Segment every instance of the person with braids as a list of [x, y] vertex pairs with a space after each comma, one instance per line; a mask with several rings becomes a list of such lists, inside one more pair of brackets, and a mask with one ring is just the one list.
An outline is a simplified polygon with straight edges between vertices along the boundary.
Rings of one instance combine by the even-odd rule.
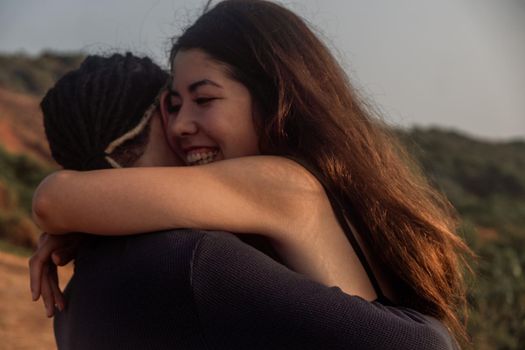
[[[150, 136], [151, 122], [155, 124], [160, 121], [157, 95], [168, 79], [168, 74], [155, 64], [148, 58], [139, 58], [128, 52], [126, 55], [115, 54], [109, 57], [93, 55], [86, 58], [79, 69], [70, 72], [61, 78], [47, 93], [41, 103], [44, 117], [44, 127], [52, 155], [57, 163], [67, 169], [78, 170], [91, 170], [112, 167], [117, 168], [141, 164], [135, 164], [146, 150]], [[150, 147], [160, 147], [159, 151], [148, 152], [148, 157], [160, 157], [152, 160], [152, 164], [169, 165], [181, 165], [180, 161], [169, 149], [160, 137], [155, 133], [154, 143], [149, 143]]]
[[[205, 266], [214, 278], [192, 280], [198, 287], [215, 280], [205, 292], [194, 293], [198, 303], [204, 301], [208, 307], [198, 317], [213, 333], [226, 335], [213, 341], [220, 349], [232, 336], [232, 319], [242, 334], [248, 334], [245, 346], [262, 334], [268, 349], [275, 334], [298, 334], [305, 346], [319, 344], [299, 331], [312, 326], [311, 319], [323, 320], [309, 331], [316, 335], [335, 330], [325, 343], [325, 348], [342, 339], [356, 348], [383, 348], [424, 349], [453, 347], [453, 340], [438, 330], [441, 321], [460, 341], [467, 342], [460, 312], [465, 305], [464, 256], [470, 251], [455, 233], [455, 220], [449, 203], [427, 184], [379, 119], [362, 103], [333, 56], [298, 16], [279, 5], [267, 1], [225, 0], [206, 12], [174, 42], [171, 58], [173, 80], [160, 101], [165, 129], [172, 149], [191, 167], [102, 170], [93, 172], [57, 172], [43, 182], [34, 197], [34, 217], [44, 230], [52, 234], [80, 231], [103, 235], [123, 235], [174, 228], [220, 229], [236, 233], [249, 232], [268, 236], [286, 265], [328, 286], [338, 286], [346, 293], [316, 284], [285, 283], [268, 269], [253, 275], [258, 288], [251, 289], [239, 282], [239, 274], [225, 268], [233, 261], [252, 269], [251, 254], [230, 254]], [[297, 314], [298, 304], [270, 321], [261, 309], [269, 300], [279, 306], [279, 296], [299, 296], [316, 315]], [[250, 315], [263, 315], [254, 328]], [[321, 295], [323, 300], [314, 306], [308, 301]], [[235, 296], [214, 304], [218, 295]], [[213, 189], [203, 185], [209, 182], [216, 184]], [[199, 245], [197, 266], [201, 258]], [[229, 210], [239, 215], [230, 217]]]

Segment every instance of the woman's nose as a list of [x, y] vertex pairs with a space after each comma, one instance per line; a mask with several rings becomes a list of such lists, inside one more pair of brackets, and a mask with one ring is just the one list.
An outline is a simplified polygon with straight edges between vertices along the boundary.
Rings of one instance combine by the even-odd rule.
[[192, 112], [191, 113], [191, 108], [185, 108], [185, 106], [182, 106], [177, 115], [172, 122], [171, 128], [173, 133], [178, 137], [192, 135], [198, 132], [198, 126]]

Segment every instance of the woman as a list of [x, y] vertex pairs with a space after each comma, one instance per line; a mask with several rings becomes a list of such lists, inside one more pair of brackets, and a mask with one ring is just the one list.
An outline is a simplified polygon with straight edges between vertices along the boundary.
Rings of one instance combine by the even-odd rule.
[[[247, 213], [255, 219], [240, 218], [229, 223], [229, 231], [267, 233], [289, 267], [311, 271], [324, 283], [348, 286], [345, 290], [368, 300], [389, 299], [397, 305], [409, 307], [440, 320], [461, 339], [465, 334], [458, 312], [466, 305], [461, 254], [470, 251], [454, 233], [455, 223], [448, 203], [427, 184], [406, 159], [396, 142], [356, 95], [342, 70], [326, 48], [297, 16], [276, 4], [263, 1], [224, 1], [203, 15], [175, 43], [171, 55], [173, 78], [170, 96], [163, 99], [164, 121], [171, 146], [187, 164], [228, 159], [200, 167], [160, 169], [130, 169], [82, 174], [64, 173], [55, 175], [42, 184], [34, 198], [36, 221], [48, 232], [86, 231], [96, 233], [124, 234], [175, 227], [225, 228], [222, 205], [208, 207], [209, 222], [202, 220], [203, 213], [188, 208], [189, 189], [207, 176], [229, 188], [236, 188], [234, 183], [246, 177], [256, 178], [262, 172], [272, 172], [267, 193], [256, 194], [256, 203], [248, 202]], [[236, 106], [253, 116], [253, 131], [245, 117], [242, 121], [242, 135], [224, 139], [213, 130], [235, 131], [234, 125], [218, 125], [212, 114], [234, 97], [241, 97]], [[259, 154], [289, 156], [306, 166], [311, 173], [288, 160], [271, 157], [246, 158], [244, 177], [225, 169], [242, 160], [236, 157]], [[247, 202], [239, 199], [253, 198], [253, 188], [240, 186], [228, 200], [244, 210]], [[299, 237], [293, 237], [290, 227], [302, 227], [304, 233]], [[271, 230], [264, 232], [256, 220], [269, 222]], [[226, 195], [203, 192], [200, 199]], [[326, 190], [327, 198], [311, 174], [315, 174]], [[96, 219], [106, 215], [112, 217], [111, 222], [102, 223]], [[333, 252], [334, 260], [326, 266], [319, 263], [331, 256]], [[319, 255], [307, 249], [319, 243]], [[235, 93], [221, 95], [220, 88]], [[242, 153], [234, 145], [238, 140], [242, 146]], [[129, 202], [129, 191], [137, 201]], [[145, 178], [155, 184], [146, 186]], [[228, 183], [227, 173], [235, 180]], [[345, 269], [353, 272], [349, 279]], [[96, 185], [101, 192], [91, 190]], [[65, 200], [72, 205], [60, 205]], [[328, 271], [336, 271], [327, 278]]]

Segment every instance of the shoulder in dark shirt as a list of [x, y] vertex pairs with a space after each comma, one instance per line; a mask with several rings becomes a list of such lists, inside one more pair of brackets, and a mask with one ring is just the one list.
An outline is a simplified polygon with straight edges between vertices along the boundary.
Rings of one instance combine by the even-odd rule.
[[102, 239], [79, 259], [74, 276], [66, 290], [68, 309], [55, 317], [55, 332], [59, 349], [313, 349], [452, 349], [452, 340], [439, 322], [408, 309], [389, 307], [344, 294], [340, 289], [323, 286], [297, 274], [228, 233], [178, 230], [128, 237]]

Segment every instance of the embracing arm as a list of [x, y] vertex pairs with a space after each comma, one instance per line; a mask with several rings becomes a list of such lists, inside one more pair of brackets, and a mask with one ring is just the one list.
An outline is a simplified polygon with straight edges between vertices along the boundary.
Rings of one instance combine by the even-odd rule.
[[292, 161], [277, 157], [258, 156], [232, 159], [201, 166], [160, 168], [135, 168], [102, 170], [85, 172], [59, 171], [46, 178], [36, 190], [33, 200], [33, 217], [41, 229], [52, 234], [60, 234], [70, 232], [87, 232], [104, 235], [122, 235], [176, 228], [195, 228], [213, 230], [225, 230], [238, 233], [248, 232], [268, 235], [277, 234], [286, 226], [303, 221], [303, 213], [311, 211], [304, 206], [319, 204], [319, 197], [324, 195], [322, 188], [307, 171]]
[[69, 232], [86, 232], [103, 235], [125, 235], [179, 228], [227, 231], [240, 234], [245, 233], [260, 234], [270, 239], [273, 247], [289, 267], [327, 285], [338, 285], [346, 292], [371, 299], [375, 298], [375, 293], [356, 255], [338, 224], [327, 197], [321, 185], [308, 171], [298, 164], [286, 158], [267, 156], [258, 156], [226, 160], [201, 166], [161, 168], [134, 168], [103, 170], [83, 172], [61, 171], [51, 175], [42, 182], [36, 191], [33, 201], [33, 214], [35, 222], [46, 232], [53, 234], [61, 234]]

